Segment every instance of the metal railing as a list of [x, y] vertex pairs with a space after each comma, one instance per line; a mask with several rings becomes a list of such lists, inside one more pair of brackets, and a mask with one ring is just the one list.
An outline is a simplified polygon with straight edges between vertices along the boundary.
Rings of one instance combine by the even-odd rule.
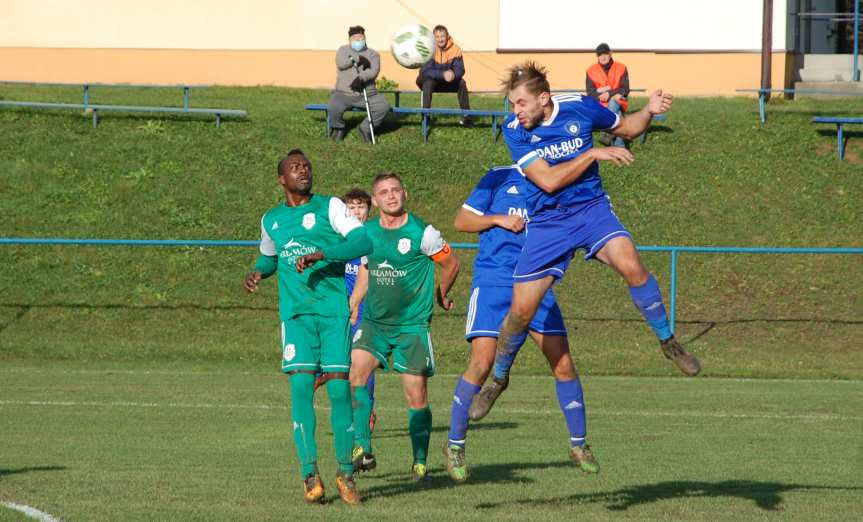
[[[677, 273], [680, 253], [735, 254], [822, 254], [863, 255], [863, 247], [716, 247], [694, 246], [637, 246], [638, 250], [644, 252], [670, 252], [670, 280], [668, 313], [671, 330], [675, 332], [678, 283]], [[260, 242], [256, 240], [161, 240], [139, 239], [101, 239], [0, 237], [0, 245], [39, 245], [124, 246], [199, 247], [257, 247]], [[450, 243], [451, 247], [457, 249], [478, 249], [478, 243]]]

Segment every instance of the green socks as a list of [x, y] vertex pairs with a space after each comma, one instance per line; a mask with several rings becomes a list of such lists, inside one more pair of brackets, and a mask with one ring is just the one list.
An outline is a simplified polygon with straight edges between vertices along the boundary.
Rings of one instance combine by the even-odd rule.
[[352, 429], [353, 419], [353, 413], [351, 403], [351, 388], [348, 380], [340, 379], [334, 379], [326, 382], [326, 387], [331, 405], [331, 424], [334, 436], [335, 455], [341, 473], [348, 474], [353, 473], [352, 456], [354, 434]]
[[362, 447], [365, 453], [372, 453], [371, 438], [371, 433], [369, 427], [369, 422], [371, 414], [371, 402], [367, 387], [365, 385], [353, 388], [353, 414], [354, 440], [357, 446]]
[[317, 450], [315, 437], [316, 419], [314, 408], [314, 375], [302, 373], [293, 373], [289, 378], [291, 393], [291, 416], [293, 423], [293, 436], [301, 467], [301, 477], [317, 473]]
[[432, 424], [432, 414], [430, 409], [427, 405], [424, 409], [408, 409], [408, 425], [412, 446], [414, 463], [426, 464]]

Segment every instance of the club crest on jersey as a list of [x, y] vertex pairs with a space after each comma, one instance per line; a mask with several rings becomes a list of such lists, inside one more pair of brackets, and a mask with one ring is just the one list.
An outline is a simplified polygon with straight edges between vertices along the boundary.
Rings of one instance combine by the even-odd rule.
[[302, 225], [305, 229], [309, 230], [314, 227], [316, 222], [316, 218], [314, 213], [308, 213], [303, 216]]
[[398, 243], [397, 248], [398, 252], [404, 255], [410, 250], [411, 246], [411, 240], [408, 238], [401, 238]]
[[283, 357], [285, 361], [291, 361], [295, 357], [296, 353], [295, 344], [286, 344], [284, 350]]
[[574, 136], [578, 136], [579, 132], [579, 127], [577, 122], [572, 120], [566, 122], [565, 127], [566, 131], [570, 134]]

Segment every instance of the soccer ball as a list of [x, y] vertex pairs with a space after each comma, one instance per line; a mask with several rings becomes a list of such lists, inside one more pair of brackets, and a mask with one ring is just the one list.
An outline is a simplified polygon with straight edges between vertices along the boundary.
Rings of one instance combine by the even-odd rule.
[[424, 26], [417, 24], [402, 26], [393, 34], [391, 45], [391, 51], [396, 61], [401, 65], [407, 68], [415, 69], [420, 67], [432, 57], [435, 45], [432, 31]]

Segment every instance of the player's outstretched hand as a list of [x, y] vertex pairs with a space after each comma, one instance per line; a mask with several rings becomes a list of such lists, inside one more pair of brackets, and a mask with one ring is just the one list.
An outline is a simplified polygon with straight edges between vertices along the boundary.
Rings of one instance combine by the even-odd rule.
[[310, 267], [318, 261], [323, 259], [323, 251], [318, 251], [311, 254], [309, 254], [299, 257], [296, 262], [296, 269], [298, 273], [302, 273], [306, 268]]
[[440, 307], [447, 311], [453, 310], [454, 305], [453, 300], [446, 296], [441, 293], [439, 289], [436, 293], [437, 302]]
[[615, 166], [630, 165], [634, 160], [634, 156], [629, 150], [623, 147], [603, 147], [591, 149], [594, 154], [594, 158], [599, 161], [611, 161]]
[[524, 229], [525, 223], [523, 218], [515, 213], [511, 215], [499, 215], [497, 221], [497, 225], [505, 229], [515, 233], [520, 233]]
[[257, 271], [253, 271], [246, 276], [244, 280], [244, 288], [247, 293], [252, 293], [257, 289], [258, 283], [262, 278], [261, 272]]
[[665, 93], [660, 89], [651, 94], [648, 103], [648, 111], [653, 115], [665, 113], [670, 109], [674, 97], [669, 93]]

